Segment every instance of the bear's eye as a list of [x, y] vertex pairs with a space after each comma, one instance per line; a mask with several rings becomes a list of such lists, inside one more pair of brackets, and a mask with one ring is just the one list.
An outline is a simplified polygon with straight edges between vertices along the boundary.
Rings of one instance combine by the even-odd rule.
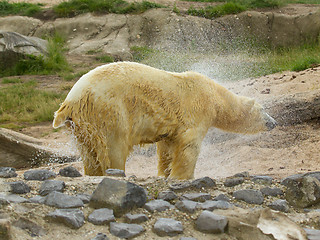
[[65, 120], [68, 121], [72, 121], [72, 119], [73, 118], [69, 117]]

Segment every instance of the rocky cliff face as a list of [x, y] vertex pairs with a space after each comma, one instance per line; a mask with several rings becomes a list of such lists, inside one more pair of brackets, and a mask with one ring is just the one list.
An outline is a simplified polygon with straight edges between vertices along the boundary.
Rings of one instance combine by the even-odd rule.
[[298, 45], [304, 42], [312, 42], [317, 40], [320, 32], [320, 12], [315, 12], [302, 15], [288, 15], [276, 13], [248, 12], [227, 16], [212, 20], [190, 16], [181, 16], [167, 9], [152, 9], [140, 15], [123, 15], [111, 14], [100, 16], [89, 14], [80, 15], [74, 18], [60, 18], [53, 21], [42, 21], [38, 19], [16, 16], [0, 18], [1, 30], [17, 32], [29, 36], [42, 37], [47, 34], [56, 31], [67, 37], [70, 53], [81, 54], [91, 51], [111, 54], [123, 60], [131, 59], [130, 46], [148, 46], [153, 48], [170, 50], [196, 46], [198, 50], [208, 51], [216, 48], [224, 42], [230, 44], [236, 38], [254, 38], [275, 47]]

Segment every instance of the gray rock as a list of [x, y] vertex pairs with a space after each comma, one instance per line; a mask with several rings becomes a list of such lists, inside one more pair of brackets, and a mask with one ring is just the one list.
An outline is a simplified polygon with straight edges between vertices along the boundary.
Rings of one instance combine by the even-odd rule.
[[285, 197], [289, 204], [295, 206], [295, 207], [304, 208], [316, 204], [320, 202], [320, 183], [318, 179], [317, 178], [306, 176], [308, 177], [303, 177], [292, 179], [291, 180], [287, 182], [287, 189], [285, 193]]
[[303, 176], [305, 177], [309, 176], [307, 177], [314, 177], [318, 179], [320, 182], [320, 171], [316, 171], [318, 172], [309, 172], [304, 174]]
[[224, 186], [229, 187], [231, 187], [242, 184], [244, 182], [244, 178], [242, 177], [236, 177], [232, 178], [227, 178], [224, 183]]
[[203, 202], [207, 200], [211, 199], [211, 195], [207, 193], [186, 193], [181, 196], [181, 199], [185, 199], [199, 202]]
[[202, 202], [199, 206], [200, 209], [212, 211], [215, 209], [229, 209], [233, 207], [233, 205], [226, 201], [220, 200], [216, 201], [207, 201], [203, 203]]
[[100, 209], [95, 210], [89, 215], [88, 220], [88, 221], [96, 225], [100, 225], [107, 224], [107, 223], [115, 221], [115, 216], [114, 218], [113, 210], [111, 209], [106, 208], [102, 208]]
[[190, 237], [182, 237], [178, 240], [198, 240], [196, 238]]
[[202, 212], [196, 221], [195, 224], [196, 229], [199, 231], [207, 233], [224, 233], [226, 230], [228, 222], [228, 219], [224, 216], [218, 215], [206, 210]]
[[238, 173], [233, 176], [236, 177], [241, 177], [246, 178], [250, 177], [250, 175], [248, 171], [243, 171], [245, 172]]
[[29, 201], [33, 203], [44, 204], [45, 202], [46, 197], [41, 196], [37, 195], [31, 198], [29, 198]]
[[10, 202], [6, 199], [5, 195], [1, 194], [0, 195], [0, 207], [6, 206], [10, 204]]
[[115, 216], [120, 216], [125, 213], [137, 207], [142, 207], [146, 202], [147, 197], [145, 192], [143, 188], [133, 183], [118, 180], [109, 178], [106, 178], [101, 181], [96, 189], [92, 195], [89, 203], [91, 207], [96, 208], [109, 208], [113, 209]]
[[272, 184], [273, 178], [269, 176], [253, 176], [251, 180], [256, 183], [261, 184]]
[[156, 222], [153, 228], [154, 232], [158, 235], [162, 237], [167, 236], [175, 236], [181, 233], [183, 233], [183, 226], [181, 222], [173, 219], [167, 218], [159, 218]]
[[195, 180], [191, 182], [191, 186], [192, 186], [198, 189], [205, 188], [212, 188], [216, 186], [216, 184], [215, 180], [214, 180], [209, 177], [202, 177], [204, 178], [200, 178]]
[[59, 208], [72, 208], [83, 207], [83, 203], [81, 199], [75, 196], [73, 196], [69, 195], [54, 191], [48, 194], [45, 200], [45, 204], [51, 206]]
[[30, 188], [27, 184], [22, 181], [17, 181], [19, 182], [10, 182], [9, 184], [11, 188], [11, 192], [17, 194], [22, 194], [29, 193], [31, 189]]
[[45, 169], [38, 169], [34, 170], [29, 170], [24, 173], [24, 179], [27, 180], [35, 180], [42, 181], [46, 180], [50, 178], [55, 178], [56, 176], [57, 175], [53, 172]]
[[230, 200], [231, 199], [224, 194], [220, 194], [213, 199], [215, 201], [220, 201], [218, 200], [225, 201], [229, 202]]
[[17, 176], [16, 169], [11, 167], [0, 167], [0, 177], [5, 178], [10, 178], [15, 177]]
[[84, 215], [82, 211], [78, 209], [58, 209], [54, 211], [49, 213], [46, 217], [57, 222], [61, 222], [70, 227], [73, 228], [77, 229], [81, 227], [84, 223]]
[[39, 193], [40, 195], [44, 196], [54, 191], [61, 192], [63, 191], [65, 187], [65, 183], [63, 181], [57, 180], [45, 180], [42, 184], [40, 188]]
[[41, 237], [47, 234], [47, 231], [37, 223], [32, 221], [28, 218], [27, 218], [20, 216], [17, 220], [13, 221], [12, 224], [15, 228], [16, 227], [20, 228], [24, 230], [27, 230], [30, 235], [34, 237]]
[[125, 219], [127, 223], [134, 223], [138, 224], [149, 220], [149, 218], [144, 214], [131, 214], [129, 213], [125, 215]]
[[303, 229], [305, 230], [307, 234], [308, 240], [320, 240], [320, 230], [315, 229], [311, 229], [305, 228]]
[[245, 190], [241, 190], [235, 191], [232, 196], [238, 200], [242, 200], [248, 203], [255, 204], [262, 204], [264, 200], [264, 198], [261, 192], [257, 190], [249, 189], [243, 189]]
[[174, 191], [184, 191], [190, 189], [197, 189], [208, 188], [212, 188], [216, 186], [216, 182], [212, 179], [208, 177], [204, 177], [202, 178], [196, 179], [191, 182], [188, 181], [177, 183], [170, 185], [170, 189]]
[[273, 203], [268, 204], [268, 207], [274, 210], [285, 212], [288, 212], [289, 211], [289, 207], [286, 200], [279, 199], [272, 202]]
[[178, 208], [181, 211], [190, 213], [194, 213], [199, 203], [194, 201], [188, 200], [183, 200], [181, 201], [177, 201], [175, 205], [177, 209]]
[[117, 237], [122, 238], [132, 238], [137, 236], [146, 230], [141, 226], [137, 224], [131, 224], [123, 223], [111, 222], [110, 225], [110, 233]]
[[72, 177], [72, 178], [76, 177], [80, 177], [82, 176], [80, 172], [75, 168], [72, 166], [68, 166], [64, 168], [59, 170], [59, 175], [66, 177]]
[[182, 182], [176, 183], [169, 185], [170, 189], [174, 191], [184, 191], [189, 189], [193, 187], [192, 186], [191, 183], [186, 181], [187, 182]]
[[124, 171], [119, 169], [107, 169], [105, 172], [107, 176], [121, 177], [125, 177], [126, 176]]
[[10, 203], [24, 203], [31, 202], [27, 199], [19, 196], [20, 195], [12, 194], [7, 195], [1, 194], [0, 195], [0, 199], [3, 199], [3, 201], [8, 201]]
[[293, 180], [294, 182], [298, 179], [302, 177], [303, 177], [304, 174], [294, 174], [296, 175], [292, 175], [282, 179], [280, 183], [281, 184], [285, 186], [288, 186], [289, 183], [292, 183]]
[[179, 197], [172, 191], [163, 191], [159, 193], [157, 198], [160, 199], [167, 201], [169, 201], [177, 199]]
[[100, 233], [98, 233], [95, 237], [90, 240], [109, 240], [109, 239], [106, 234]]
[[260, 188], [261, 193], [266, 196], [282, 196], [284, 194], [282, 190], [279, 188], [274, 188], [266, 187], [261, 189]]
[[148, 210], [150, 212], [155, 212], [155, 211], [159, 212], [164, 211], [168, 209], [173, 207], [174, 206], [169, 203], [169, 202], [159, 199], [161, 200], [154, 200], [147, 202], [144, 206], [144, 208]]
[[80, 198], [83, 202], [85, 204], [89, 203], [90, 201], [91, 195], [87, 194], [76, 194], [76, 197]]

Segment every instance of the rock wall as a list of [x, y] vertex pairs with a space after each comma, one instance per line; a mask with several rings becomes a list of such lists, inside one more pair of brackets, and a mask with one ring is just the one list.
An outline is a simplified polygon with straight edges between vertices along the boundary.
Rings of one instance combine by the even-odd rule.
[[174, 49], [197, 47], [197, 51], [208, 51], [216, 48], [223, 43], [231, 44], [235, 38], [244, 37], [253, 37], [274, 47], [288, 46], [317, 41], [320, 31], [320, 12], [316, 12], [305, 15], [287, 15], [275, 13], [247, 12], [236, 15], [231, 15], [212, 20], [191, 16], [178, 15], [167, 9], [152, 9], [140, 15], [120, 15], [114, 14], [100, 15], [86, 14], [71, 18], [60, 18], [53, 21], [44, 21], [27, 17], [15, 16], [4, 17], [0, 18], [0, 30], [17, 32], [29, 36], [42, 37], [57, 30], [67, 37], [70, 53], [79, 54], [87, 53], [88, 51], [108, 53], [117, 56], [122, 60], [130, 59], [130, 47], [137, 45], [169, 50]]

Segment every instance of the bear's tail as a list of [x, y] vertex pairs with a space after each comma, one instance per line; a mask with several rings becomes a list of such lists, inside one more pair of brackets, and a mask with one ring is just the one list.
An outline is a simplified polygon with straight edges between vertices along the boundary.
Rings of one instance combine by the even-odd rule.
[[65, 125], [66, 121], [71, 120], [71, 113], [70, 109], [66, 103], [64, 102], [56, 112], [54, 113], [53, 128], [57, 128], [61, 127]]

